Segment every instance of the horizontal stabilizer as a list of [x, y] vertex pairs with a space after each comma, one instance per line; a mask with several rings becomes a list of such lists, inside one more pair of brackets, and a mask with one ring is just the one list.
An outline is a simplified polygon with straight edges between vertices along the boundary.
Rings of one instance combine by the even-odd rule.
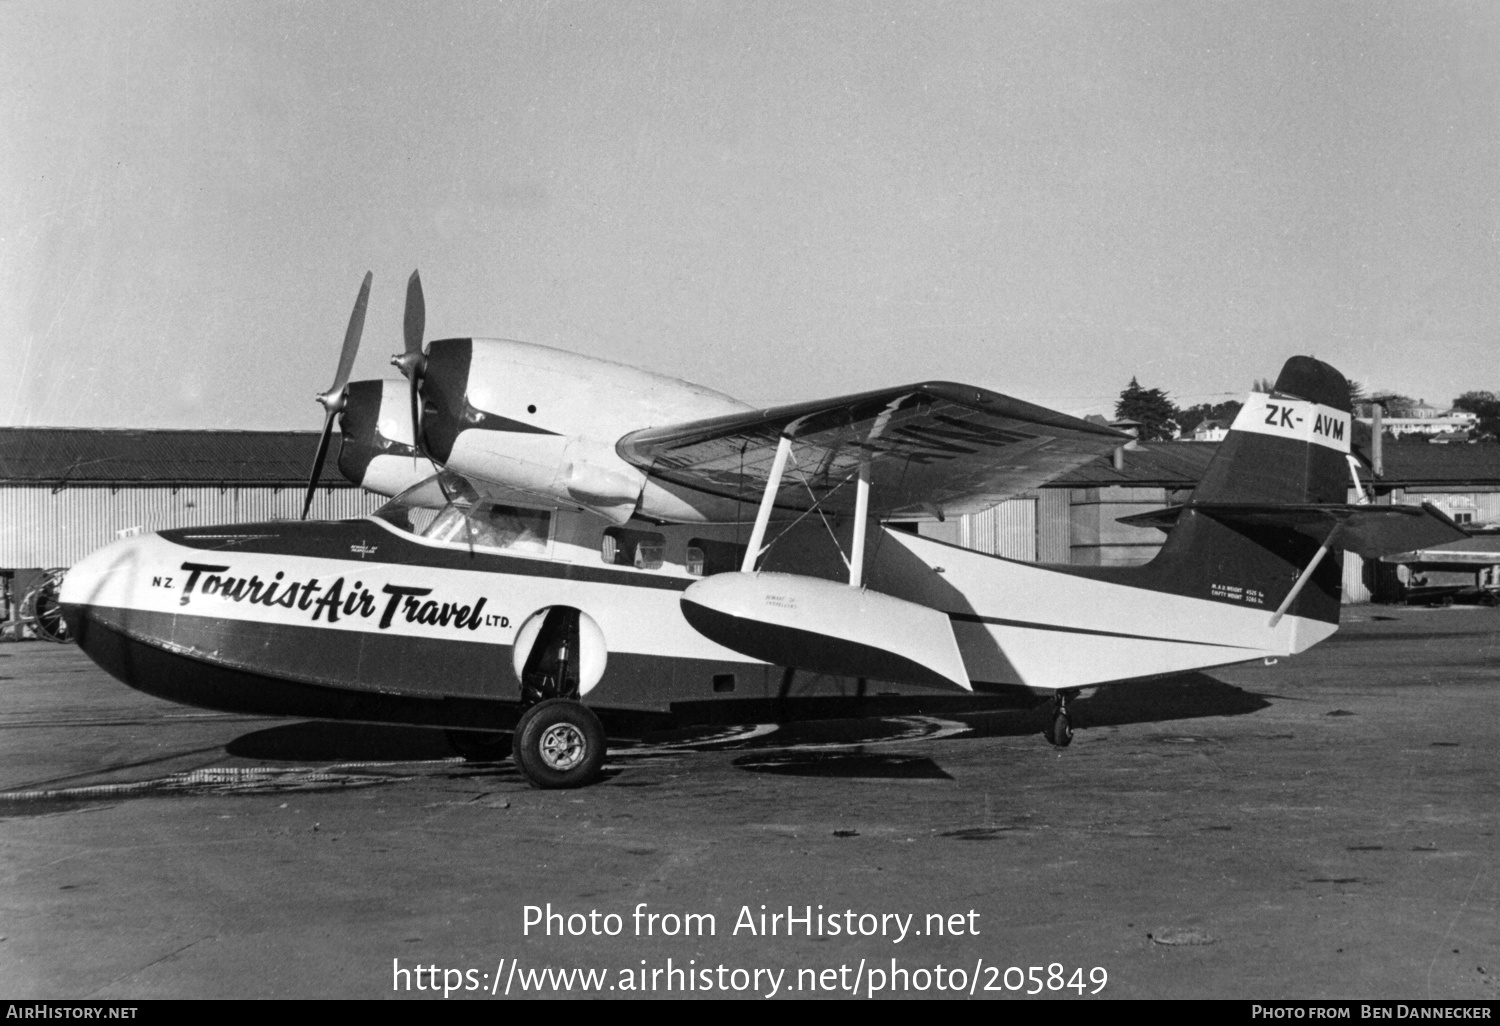
[[1280, 527], [1300, 533], [1322, 544], [1338, 529], [1332, 545], [1368, 559], [1448, 543], [1468, 537], [1466, 532], [1435, 506], [1316, 504], [1192, 503], [1119, 518], [1119, 522], [1132, 526], [1170, 530], [1187, 509], [1233, 527], [1259, 528]]

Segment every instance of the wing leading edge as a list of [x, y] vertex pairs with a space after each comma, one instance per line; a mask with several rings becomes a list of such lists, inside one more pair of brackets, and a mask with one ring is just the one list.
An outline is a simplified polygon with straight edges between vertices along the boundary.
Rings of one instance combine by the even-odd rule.
[[1039, 486], [1130, 440], [1117, 431], [981, 388], [946, 382], [924, 383], [641, 430], [625, 435], [615, 446], [620, 457], [655, 477], [690, 489], [755, 504], [764, 492], [781, 436], [792, 439], [792, 456], [777, 497], [777, 507], [804, 511], [820, 499], [824, 510], [852, 512], [860, 464], [870, 465], [870, 513], [880, 518], [928, 518], [982, 511], [1021, 491]]

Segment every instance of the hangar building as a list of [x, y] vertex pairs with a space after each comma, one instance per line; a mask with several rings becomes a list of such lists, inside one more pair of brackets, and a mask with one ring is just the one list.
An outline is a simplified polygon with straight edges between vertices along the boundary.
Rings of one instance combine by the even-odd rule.
[[[1126, 446], [1120, 459], [1100, 458], [1036, 491], [1012, 499], [991, 510], [942, 523], [921, 524], [923, 534], [1011, 559], [1081, 565], [1132, 565], [1150, 561], [1166, 537], [1161, 531], [1117, 523], [1117, 518], [1185, 502], [1217, 450], [1218, 443], [1140, 442]], [[1500, 524], [1500, 443], [1447, 445], [1406, 443], [1384, 445], [1381, 476], [1362, 467], [1361, 483], [1377, 504], [1418, 504], [1431, 501], [1461, 525], [1477, 527]], [[1357, 603], [1397, 597], [1358, 556], [1346, 554], [1344, 565], [1345, 602]], [[1351, 486], [1349, 502], [1359, 497]]]
[[[319, 438], [318, 432], [123, 430], [33, 428], [0, 428], [0, 574], [7, 584], [0, 597], [20, 599], [40, 568], [65, 567], [124, 534], [187, 526], [297, 518]], [[323, 518], [358, 516], [377, 508], [382, 499], [364, 492], [343, 479], [330, 459], [325, 465], [309, 516]], [[15, 603], [7, 601], [0, 618], [8, 618]]]

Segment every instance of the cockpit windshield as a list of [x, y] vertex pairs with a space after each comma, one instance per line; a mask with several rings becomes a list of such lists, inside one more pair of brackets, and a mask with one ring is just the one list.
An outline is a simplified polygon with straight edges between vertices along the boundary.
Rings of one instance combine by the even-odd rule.
[[482, 499], [463, 478], [445, 473], [424, 481], [395, 497], [372, 514], [400, 530], [431, 541], [524, 555], [547, 555], [551, 546], [552, 512], [499, 504]]

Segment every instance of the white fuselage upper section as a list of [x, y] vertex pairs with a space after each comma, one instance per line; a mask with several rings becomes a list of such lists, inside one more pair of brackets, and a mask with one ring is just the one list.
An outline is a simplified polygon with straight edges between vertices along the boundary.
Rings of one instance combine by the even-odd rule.
[[641, 428], [747, 411], [753, 407], [724, 394], [690, 382], [601, 359], [519, 341], [474, 338], [468, 390], [469, 401], [480, 410], [567, 436], [586, 436], [612, 445], [623, 435]]
[[722, 519], [717, 500], [665, 490], [615, 453], [615, 442], [629, 432], [649, 427], [743, 412], [751, 406], [700, 385], [604, 360], [517, 341], [474, 339], [466, 396], [472, 407], [535, 431], [470, 428], [459, 433], [445, 466], [483, 488], [485, 483], [534, 496], [539, 500], [590, 510], [618, 524], [637, 513], [652, 519], [679, 522], [703, 522]]

